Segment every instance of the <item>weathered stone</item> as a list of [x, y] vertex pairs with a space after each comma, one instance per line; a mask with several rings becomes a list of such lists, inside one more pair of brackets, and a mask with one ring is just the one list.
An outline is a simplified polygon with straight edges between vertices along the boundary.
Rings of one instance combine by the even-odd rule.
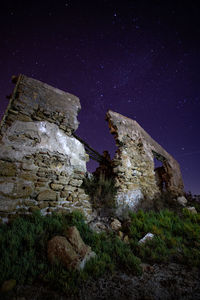
[[74, 179], [70, 180], [69, 184], [75, 187], [81, 186], [81, 185], [83, 181], [81, 180]]
[[40, 192], [37, 198], [38, 201], [56, 201], [57, 197], [57, 193], [54, 191], [50, 190], [46, 190], [41, 192]]
[[[13, 212], [20, 208], [15, 205], [15, 199], [20, 200], [25, 199], [23, 203], [28, 211], [28, 207], [48, 208], [49, 205], [56, 205], [49, 208], [53, 210], [62, 205], [62, 203], [55, 202], [63, 197], [67, 198], [72, 193], [71, 206], [73, 206], [73, 197], [87, 217], [90, 213], [90, 205], [85, 203], [85, 198], [76, 199], [78, 196], [77, 187], [81, 185], [86, 169], [86, 155], [84, 147], [71, 133], [78, 128], [77, 114], [80, 108], [80, 104], [78, 98], [70, 94], [66, 93], [33, 79], [20, 75], [15, 88], [5, 115], [1, 122], [0, 133], [1, 138], [0, 149], [0, 190], [1, 200], [0, 207], [3, 207], [5, 198], [9, 198], [10, 203], [3, 208], [5, 214], [13, 208]], [[84, 195], [84, 191], [79, 191], [81, 195]], [[37, 198], [40, 203], [33, 202]]]
[[[166, 190], [175, 195], [183, 195], [183, 183], [179, 165], [175, 159], [169, 154], [143, 130], [137, 122], [112, 111], [110, 109], [106, 116], [109, 125], [110, 131], [114, 135], [118, 149], [112, 163], [116, 184], [118, 191], [116, 199], [117, 205], [121, 207], [118, 211], [118, 215], [122, 213], [122, 207], [127, 206], [132, 209], [136, 208], [143, 197], [152, 200], [166, 188]], [[162, 161], [164, 167], [156, 169], [156, 174], [154, 171], [154, 157]], [[130, 193], [137, 196], [135, 197], [130, 197]], [[129, 194], [127, 197], [127, 190]]]
[[68, 191], [73, 192], [76, 190], [76, 187], [68, 185], [66, 187], [65, 185], [64, 191]]
[[10, 212], [15, 211], [19, 203], [19, 200], [10, 200], [12, 199], [6, 200], [0, 199], [0, 211], [3, 212]]
[[54, 236], [48, 243], [47, 249], [48, 254], [48, 258], [51, 263], [53, 264], [59, 261], [69, 270], [77, 268], [79, 261], [80, 256], [76, 253], [72, 246], [65, 237], [61, 236]]
[[37, 202], [33, 200], [24, 200], [24, 202], [23, 203], [27, 206], [36, 206], [37, 204]]
[[73, 201], [73, 196], [71, 195], [69, 196], [68, 196], [67, 200], [69, 201]]
[[187, 202], [187, 199], [183, 196], [179, 197], [178, 196], [177, 201], [178, 203], [183, 206], [186, 206]]
[[33, 192], [33, 188], [34, 190], [33, 184], [32, 182], [24, 181], [21, 180], [17, 182], [16, 183], [14, 186], [13, 192], [11, 196], [14, 198], [26, 198], [32, 194]]
[[83, 257], [92, 250], [91, 249], [91, 248], [84, 243], [81, 237], [79, 232], [75, 226], [71, 226], [73, 227], [69, 227], [69, 228], [65, 234], [68, 240], [71, 244], [77, 253], [82, 257]]
[[12, 177], [13, 175], [13, 178], [16, 174], [16, 165], [13, 163], [5, 161], [0, 160], [0, 176], [8, 176]]
[[195, 207], [187, 207], [184, 209], [186, 209], [192, 213], [193, 214], [197, 214], [197, 211]]
[[154, 234], [150, 233], [148, 233], [140, 240], [139, 240], [138, 244], [143, 244], [147, 241], [149, 241], [153, 239], [154, 238]]
[[126, 235], [123, 240], [125, 242], [123, 243], [129, 244], [129, 239], [128, 235]]
[[37, 166], [36, 166], [32, 163], [23, 162], [22, 165], [22, 169], [24, 170], [33, 171], [33, 170], [37, 169]]
[[51, 183], [50, 185], [51, 189], [53, 189], [55, 191], [61, 191], [63, 189], [63, 185], [61, 184]]
[[21, 173], [19, 177], [19, 178], [23, 179], [27, 181], [33, 181], [33, 182], [37, 180], [37, 176], [31, 173], [27, 172], [23, 173]]
[[121, 223], [118, 219], [114, 219], [110, 225], [112, 229], [112, 230], [116, 231], [120, 231], [119, 230], [121, 227]]
[[[49, 205], [50, 204], [46, 201], [38, 203], [39, 208], [42, 209], [47, 208]], [[51, 202], [50, 201], [50, 203], [51, 203]]]
[[41, 209], [37, 206], [31, 206], [30, 208], [29, 206], [29, 211], [33, 213], [34, 212], [39, 210]]
[[57, 207], [58, 206], [58, 202], [56, 201], [50, 201], [49, 204], [50, 207]]
[[61, 191], [60, 197], [63, 198], [67, 198], [69, 195], [69, 191]]

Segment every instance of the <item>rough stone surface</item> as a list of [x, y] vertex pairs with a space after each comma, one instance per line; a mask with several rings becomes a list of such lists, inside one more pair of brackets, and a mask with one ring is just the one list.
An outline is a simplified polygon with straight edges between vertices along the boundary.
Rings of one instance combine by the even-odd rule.
[[57, 195], [55, 191], [47, 190], [45, 190], [38, 194], [37, 200], [40, 201], [56, 201], [57, 197]]
[[68, 229], [66, 233], [66, 237], [60, 236], [56, 236], [51, 239], [48, 243], [47, 249], [48, 257], [49, 261], [53, 264], [57, 261], [61, 262], [67, 269], [78, 269], [80, 270], [84, 268], [87, 261], [92, 258], [96, 255], [95, 253], [91, 251], [91, 248], [84, 243], [79, 233], [79, 232], [75, 226], [73, 226]]
[[122, 226], [120, 221], [116, 219], [114, 219], [111, 224], [110, 227], [111, 225], [112, 230], [117, 231], [120, 229], [121, 229]]
[[61, 236], [56, 236], [52, 238], [48, 243], [47, 252], [48, 250], [48, 257], [49, 261], [53, 264], [59, 261], [60, 262], [68, 269], [76, 269], [79, 262], [79, 256], [75, 251], [72, 246], [65, 237]]
[[178, 203], [183, 206], [186, 206], [187, 202], [187, 199], [183, 196], [179, 197], [178, 196], [177, 201]]
[[197, 211], [195, 207], [187, 207], [185, 208], [193, 214], [197, 214]]
[[153, 239], [154, 238], [154, 234], [150, 233], [147, 233], [141, 240], [140, 239], [138, 243], [140, 244], [144, 244], [145, 242]]
[[91, 248], [85, 244], [80, 236], [80, 234], [76, 227], [74, 226], [73, 226], [69, 228], [66, 234], [66, 236], [68, 240], [71, 244], [77, 253], [82, 257], [83, 257], [92, 250], [91, 249]]
[[[5, 214], [4, 219], [15, 213], [19, 214], [28, 213], [39, 208], [43, 214], [49, 213], [55, 211], [66, 213], [79, 208], [89, 221], [93, 212], [88, 197], [80, 187], [86, 171], [86, 163], [87, 157], [84, 147], [72, 134], [78, 127], [77, 114], [80, 109], [80, 103], [77, 97], [65, 92], [61, 91], [39, 81], [20, 75], [18, 79], [5, 114], [0, 125], [0, 211]], [[70, 201], [67, 199], [71, 197]]]
[[[135, 210], [143, 198], [151, 200], [157, 196], [166, 189], [169, 192], [177, 196], [183, 195], [183, 182], [179, 165], [175, 159], [160, 146], [157, 142], [153, 140], [145, 130], [135, 121], [110, 110], [106, 114], [106, 119], [109, 125], [110, 131], [114, 136], [118, 149], [114, 158], [111, 162], [113, 166], [113, 171], [115, 175], [115, 184], [118, 190], [116, 200], [118, 208], [118, 215], [122, 214], [124, 208]], [[163, 162], [163, 167], [155, 172], [154, 167], [154, 157]]]

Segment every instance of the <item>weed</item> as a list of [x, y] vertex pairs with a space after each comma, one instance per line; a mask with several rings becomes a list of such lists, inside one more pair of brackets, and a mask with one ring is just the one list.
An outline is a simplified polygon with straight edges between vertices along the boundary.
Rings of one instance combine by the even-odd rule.
[[99, 177], [92, 176], [92, 177], [85, 178], [83, 182], [82, 188], [84, 188], [86, 193], [91, 197], [91, 200], [93, 204], [94, 208], [102, 207], [113, 208], [115, 207], [115, 198], [117, 191], [114, 180], [111, 176], [111, 178], [107, 178], [104, 174], [105, 173], [101, 173]]

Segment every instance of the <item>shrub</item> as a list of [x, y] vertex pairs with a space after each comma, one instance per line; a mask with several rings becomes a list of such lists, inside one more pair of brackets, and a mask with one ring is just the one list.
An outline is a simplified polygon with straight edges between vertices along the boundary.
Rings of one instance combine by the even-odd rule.
[[[113, 272], [118, 269], [122, 269], [137, 274], [140, 270], [139, 266], [140, 260], [134, 256], [129, 246], [124, 244], [119, 238], [112, 234], [100, 233], [93, 232], [85, 222], [83, 216], [77, 212], [67, 215], [63, 215], [54, 214], [50, 216], [42, 216], [37, 212], [30, 216], [18, 217], [8, 225], [4, 224], [0, 224], [0, 285], [6, 280], [12, 278], [17, 280], [17, 283], [22, 284], [30, 283], [37, 279], [41, 280], [50, 285], [69, 294], [76, 294], [81, 283], [91, 278], [96, 278], [109, 272]], [[96, 254], [96, 257], [90, 260], [83, 271], [68, 271], [61, 265], [49, 265], [47, 258], [47, 241], [56, 235], [63, 235], [68, 226], [73, 226], [77, 227], [85, 243], [89, 245]]]
[[114, 208], [115, 206], [115, 198], [117, 191], [114, 180], [111, 176], [111, 178], [107, 178], [102, 172], [99, 177], [95, 177], [95, 176], [85, 178], [83, 182], [82, 187], [85, 191], [91, 198], [92, 203], [95, 208], [101, 207], [103, 206], [109, 208]]
[[[183, 215], [179, 216], [173, 212], [168, 210], [164, 210], [157, 213], [152, 211], [144, 213], [142, 210], [137, 213], [130, 213], [129, 235], [131, 242], [131, 248], [135, 250], [135, 254], [143, 260], [150, 262], [161, 262], [174, 261], [189, 265], [198, 266], [200, 265], [200, 250], [199, 246], [200, 226], [200, 215], [191, 213], [187, 210], [183, 208]], [[138, 245], [138, 241], [149, 232], [153, 233], [155, 236], [153, 240], [149, 241], [142, 245]]]

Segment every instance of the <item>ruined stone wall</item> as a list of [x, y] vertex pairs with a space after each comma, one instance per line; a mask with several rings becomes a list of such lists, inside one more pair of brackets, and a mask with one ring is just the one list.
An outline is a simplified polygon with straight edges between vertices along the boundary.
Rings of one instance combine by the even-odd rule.
[[118, 149], [115, 157], [112, 162], [114, 168], [113, 169], [116, 179], [116, 185], [118, 188], [117, 200], [118, 206], [122, 205], [134, 208], [142, 198], [152, 199], [157, 195], [161, 193], [157, 184], [154, 169], [154, 156], [156, 155], [161, 157], [163, 161], [163, 165], [168, 177], [168, 185], [166, 189], [176, 195], [183, 195], [183, 182], [179, 166], [176, 160], [169, 154], [144, 131], [137, 122], [110, 110], [109, 110], [106, 116], [106, 118], [109, 124], [110, 132], [114, 135]]
[[87, 155], [83, 146], [80, 142], [71, 135], [78, 127], [77, 114], [80, 109], [80, 103], [78, 98], [68, 93], [61, 91], [39, 81], [20, 75], [17, 82], [6, 112], [1, 122], [0, 133], [0, 218], [6, 218], [16, 213], [20, 214], [28, 213], [40, 209], [43, 214], [59, 211], [63, 212], [77, 209], [83, 211], [89, 220], [92, 211], [88, 197], [80, 187], [86, 171], [86, 165]]

